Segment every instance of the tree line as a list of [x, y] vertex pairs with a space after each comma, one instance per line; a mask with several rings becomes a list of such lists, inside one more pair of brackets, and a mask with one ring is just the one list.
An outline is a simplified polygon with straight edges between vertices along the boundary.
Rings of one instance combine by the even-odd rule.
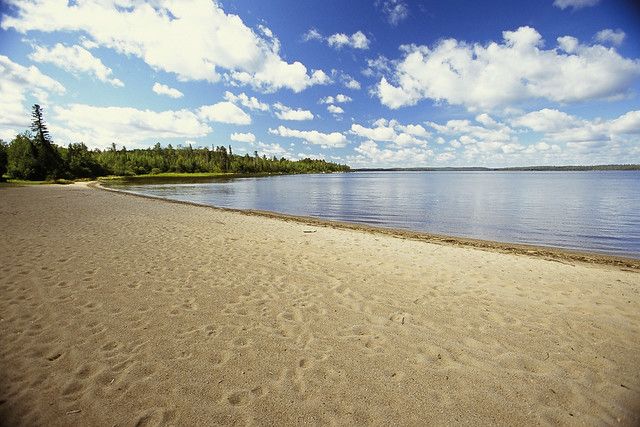
[[52, 140], [43, 117], [42, 108], [36, 104], [33, 108], [31, 130], [17, 136], [7, 144], [0, 139], [0, 178], [5, 174], [11, 178], [27, 180], [43, 180], [89, 178], [111, 175], [126, 176], [172, 172], [179, 173], [235, 173], [242, 174], [265, 173], [280, 173], [284, 174], [338, 172], [350, 171], [349, 166], [309, 158], [293, 161], [283, 158], [260, 156], [256, 150], [252, 156], [248, 154], [240, 155], [233, 154], [231, 146], [213, 146], [209, 148], [194, 148], [190, 145], [174, 147], [170, 145], [163, 147], [158, 143], [149, 148], [128, 150], [124, 146], [119, 148], [114, 144], [107, 150], [90, 149], [83, 143], [71, 143], [67, 147], [57, 146]]

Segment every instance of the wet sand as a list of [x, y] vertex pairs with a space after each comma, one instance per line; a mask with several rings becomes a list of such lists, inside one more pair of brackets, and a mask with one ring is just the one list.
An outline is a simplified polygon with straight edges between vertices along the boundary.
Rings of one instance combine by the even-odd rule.
[[167, 425], [398, 424], [402, 425], [485, 424], [637, 425], [640, 421], [640, 272], [636, 261], [485, 243], [373, 230], [270, 215], [255, 215], [123, 195], [75, 184], [70, 186], [0, 187], [0, 419], [4, 425]]

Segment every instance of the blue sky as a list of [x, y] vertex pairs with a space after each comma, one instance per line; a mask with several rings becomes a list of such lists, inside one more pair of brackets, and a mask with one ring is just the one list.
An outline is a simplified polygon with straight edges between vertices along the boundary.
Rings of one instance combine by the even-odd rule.
[[30, 106], [36, 101], [45, 107], [45, 115], [56, 143], [84, 142], [92, 148], [104, 148], [114, 143], [132, 148], [156, 144], [231, 145], [236, 153], [250, 152], [294, 158], [312, 157], [347, 163], [354, 167], [391, 166], [502, 166], [559, 164], [640, 163], [640, 8], [630, 1], [586, 0], [494, 1], [490, 2], [381, 0], [361, 1], [326, 1], [94, 0], [11, 0], [0, 3], [0, 138], [8, 141], [28, 127]]

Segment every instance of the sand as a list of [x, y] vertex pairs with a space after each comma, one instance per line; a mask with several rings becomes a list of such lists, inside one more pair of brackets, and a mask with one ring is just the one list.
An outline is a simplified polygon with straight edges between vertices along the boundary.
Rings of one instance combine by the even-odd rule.
[[489, 425], [638, 425], [640, 417], [640, 263], [612, 264], [555, 259], [456, 244], [436, 243], [360, 230], [353, 230], [141, 198], [75, 185], [0, 188], [0, 419], [3, 425], [287, 425], [310, 424], [361, 425]]

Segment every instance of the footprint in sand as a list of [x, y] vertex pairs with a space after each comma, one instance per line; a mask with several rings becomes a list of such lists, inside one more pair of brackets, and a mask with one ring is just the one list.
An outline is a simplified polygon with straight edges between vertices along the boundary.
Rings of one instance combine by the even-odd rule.
[[233, 392], [227, 396], [227, 401], [230, 405], [235, 406], [240, 406], [245, 405], [249, 403], [253, 400], [261, 397], [265, 395], [266, 391], [261, 386], [257, 386], [249, 390], [245, 390], [237, 391]]

